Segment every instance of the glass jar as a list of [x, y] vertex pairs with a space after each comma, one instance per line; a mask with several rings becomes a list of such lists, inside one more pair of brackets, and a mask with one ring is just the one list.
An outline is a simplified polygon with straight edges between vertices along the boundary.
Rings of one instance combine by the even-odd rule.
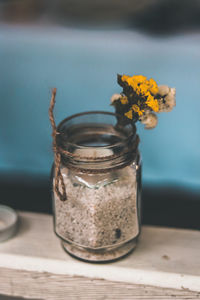
[[[65, 191], [67, 196], [65, 200], [61, 199], [56, 191], [55, 185], [56, 184], [54, 167], [52, 172], [53, 188], [54, 227], [56, 235], [61, 239], [64, 249], [72, 255], [82, 260], [98, 262], [115, 260], [129, 253], [135, 248], [141, 228], [141, 170], [140, 155], [138, 151], [138, 147], [139, 139], [136, 133], [136, 127], [133, 125], [120, 126], [119, 117], [112, 113], [106, 112], [87, 112], [72, 116], [62, 121], [57, 128], [57, 134], [56, 141], [58, 148], [62, 150], [61, 153], [60, 173], [63, 179]], [[60, 182], [57, 189], [62, 190]]]

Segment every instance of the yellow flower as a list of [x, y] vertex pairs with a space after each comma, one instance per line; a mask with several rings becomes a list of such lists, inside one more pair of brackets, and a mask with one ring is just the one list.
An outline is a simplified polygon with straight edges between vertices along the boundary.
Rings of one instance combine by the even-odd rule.
[[[166, 111], [171, 111], [175, 104], [175, 89], [170, 88], [167, 86], [158, 86], [156, 82], [153, 78], [148, 79], [148, 78], [142, 75], [137, 75], [131, 76], [118, 74], [117, 78], [119, 85], [123, 88], [123, 92], [111, 101], [116, 104], [115, 108], [117, 113], [122, 115], [127, 118], [125, 124], [127, 124], [138, 121], [138, 120], [144, 124], [146, 129], [150, 129], [156, 127], [157, 123], [157, 117], [155, 113]], [[115, 103], [115, 99], [119, 101]]]
[[121, 78], [121, 80], [127, 82], [129, 86], [130, 86], [136, 91], [138, 87], [138, 85], [147, 80], [148, 79], [144, 76], [142, 75], [136, 75], [132, 76], [132, 77], [127, 75], [123, 75]]
[[[125, 82], [130, 86], [133, 88], [134, 92], [138, 95], [140, 99], [136, 104], [132, 105], [132, 110], [137, 113], [138, 113], [139, 116], [143, 116], [144, 110], [140, 108], [142, 103], [146, 103], [146, 105], [154, 111], [157, 112], [159, 111], [159, 105], [158, 100], [154, 97], [158, 92], [158, 88], [157, 84], [155, 80], [151, 78], [148, 80], [146, 76], [140, 75], [129, 76], [124, 74], [121, 78], [121, 80]], [[120, 98], [122, 104], [129, 104], [127, 96], [124, 100], [124, 96], [121, 100]], [[132, 119], [132, 113], [130, 109], [125, 115], [130, 119]], [[139, 101], [142, 100], [143, 98], [143, 102]]]
[[136, 75], [132, 76], [132, 79], [137, 82], [140, 83], [141, 83], [147, 80], [147, 77], [146, 77], [142, 75]]
[[131, 77], [127, 75], [126, 75], [122, 75], [121, 79], [122, 81], [126, 81]]
[[142, 83], [139, 85], [138, 86], [136, 90], [136, 92], [139, 96], [140, 94], [144, 96], [145, 96], [149, 90], [149, 85], [145, 82], [143, 83]]
[[159, 111], [159, 107], [158, 100], [156, 99], [149, 93], [147, 98], [146, 103], [153, 111], [157, 112]]
[[120, 99], [122, 105], [123, 104], [124, 106], [124, 104], [128, 104], [128, 100], [126, 96], [122, 96]]
[[150, 92], [155, 95], [156, 94], [158, 93], [158, 86], [154, 79], [150, 78], [149, 80], [150, 88]]
[[132, 104], [132, 109], [137, 113], [138, 113], [139, 116], [142, 116], [144, 112], [144, 110], [141, 110], [138, 105], [134, 104], [133, 106]]
[[133, 79], [134, 78], [126, 75], [123, 75], [121, 79], [123, 79], [121, 80], [127, 82], [129, 86], [130, 86], [134, 89], [136, 89], [137, 85], [137, 81], [136, 83]]
[[124, 75], [121, 77], [122, 81], [128, 82], [128, 85], [132, 87], [139, 96], [140, 92], [143, 96], [144, 95], [149, 91], [154, 95], [158, 93], [158, 88], [157, 84], [155, 80], [151, 78], [148, 80], [146, 79], [148, 78], [142, 75], [136, 75], [132, 76]]
[[133, 118], [132, 111], [133, 110], [129, 110], [128, 112], [124, 114], [127, 118], [132, 119]]

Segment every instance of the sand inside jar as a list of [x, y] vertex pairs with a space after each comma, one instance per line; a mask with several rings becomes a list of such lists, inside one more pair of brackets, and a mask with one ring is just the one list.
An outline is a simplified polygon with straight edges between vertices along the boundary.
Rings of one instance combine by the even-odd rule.
[[94, 174], [88, 175], [74, 173], [66, 168], [61, 169], [66, 189], [68, 199], [63, 203], [55, 194], [55, 222], [57, 234], [65, 240], [71, 241], [78, 245], [95, 249], [98, 248], [112, 246], [124, 243], [125, 241], [129, 241], [138, 235], [139, 231], [136, 197], [137, 192], [136, 175], [136, 171], [134, 165], [119, 170], [104, 174]]

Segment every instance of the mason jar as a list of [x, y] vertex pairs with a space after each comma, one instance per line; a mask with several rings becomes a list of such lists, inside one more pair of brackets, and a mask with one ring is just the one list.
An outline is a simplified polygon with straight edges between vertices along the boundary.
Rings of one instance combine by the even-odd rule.
[[[61, 155], [61, 160], [58, 172], [62, 179], [62, 183], [55, 178], [55, 166], [52, 173], [54, 225], [56, 235], [61, 239], [63, 248], [71, 255], [83, 260], [97, 262], [102, 262], [111, 261], [124, 256], [132, 251], [135, 247], [140, 233], [141, 225], [141, 168], [140, 155], [138, 149], [139, 138], [137, 134], [135, 125], [128, 124], [124, 125], [120, 125], [120, 118], [114, 114], [109, 112], [87, 112], [74, 115], [63, 120], [57, 128], [56, 143]], [[59, 196], [64, 187], [65, 198]]]

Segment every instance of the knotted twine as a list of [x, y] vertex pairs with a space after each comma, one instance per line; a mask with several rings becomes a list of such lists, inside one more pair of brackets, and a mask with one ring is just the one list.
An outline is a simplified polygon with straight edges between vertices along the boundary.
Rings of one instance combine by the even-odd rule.
[[[49, 110], [49, 118], [51, 123], [52, 129], [53, 146], [54, 156], [54, 165], [55, 171], [54, 169], [55, 174], [55, 178], [54, 187], [56, 194], [61, 201], [63, 201], [67, 200], [67, 196], [65, 186], [64, 180], [60, 169], [61, 161], [61, 154], [57, 145], [56, 138], [59, 133], [57, 130], [56, 124], [54, 118], [53, 109], [54, 111], [56, 93], [56, 89], [55, 87], [52, 91], [52, 93]], [[61, 188], [61, 192], [59, 188], [59, 183], [60, 183]]]

